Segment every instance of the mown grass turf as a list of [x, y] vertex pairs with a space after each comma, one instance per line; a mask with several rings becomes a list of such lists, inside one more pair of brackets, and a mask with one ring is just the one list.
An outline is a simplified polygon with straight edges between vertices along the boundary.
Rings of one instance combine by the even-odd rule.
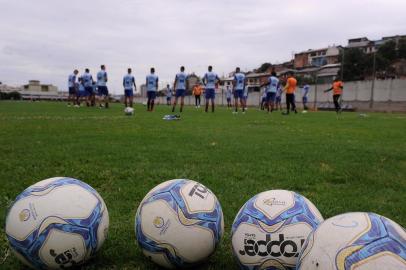
[[0, 249], [0, 269], [19, 269], [23, 267], [14, 256], [9, 255], [4, 229], [7, 208], [18, 194], [28, 186], [42, 179], [57, 176], [68, 176], [86, 181], [101, 194], [107, 204], [110, 215], [109, 237], [96, 257], [82, 269], [155, 269], [152, 263], [146, 260], [135, 243], [134, 228], [134, 215], [140, 201], [149, 190], [159, 183], [174, 178], [187, 178], [197, 180], [211, 189], [221, 202], [225, 219], [225, 234], [221, 245], [215, 254], [202, 269], [236, 269], [231, 250], [230, 230], [234, 217], [242, 205], [255, 194], [270, 189], [287, 189], [297, 191], [310, 199], [326, 218], [348, 211], [372, 211], [390, 218], [406, 227], [406, 115], [372, 114], [365, 118], [360, 118], [357, 113], [344, 113], [339, 121], [333, 112], [322, 112], [283, 116], [279, 112], [268, 115], [251, 108], [246, 115], [233, 116], [229, 110], [220, 107], [213, 115], [188, 106], [182, 116], [182, 121], [161, 121], [162, 116], [169, 113], [169, 107], [160, 106], [155, 113], [147, 113], [144, 106], [137, 105], [135, 117], [124, 117], [122, 106], [115, 105], [109, 111], [92, 108], [68, 108], [61, 103], [0, 102], [0, 222], [1, 226]]

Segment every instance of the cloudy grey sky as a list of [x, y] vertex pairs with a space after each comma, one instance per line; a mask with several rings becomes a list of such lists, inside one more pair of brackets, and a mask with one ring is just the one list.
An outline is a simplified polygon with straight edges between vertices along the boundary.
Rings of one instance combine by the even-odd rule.
[[24, 84], [30, 79], [38, 79], [45, 83], [52, 83], [65, 90], [67, 77], [75, 67], [81, 71], [88, 66], [94, 75], [102, 64], [106, 64], [110, 79], [109, 88], [116, 93], [122, 93], [121, 81], [127, 67], [132, 67], [138, 84], [143, 83], [150, 67], [155, 66], [162, 82], [172, 80], [180, 65], [185, 65], [187, 71], [202, 74], [210, 63], [220, 75], [229, 73], [237, 65], [244, 69], [252, 69], [264, 62], [278, 63], [291, 59], [294, 52], [336, 44], [345, 45], [348, 38], [364, 36], [374, 39], [389, 35], [406, 34], [405, 0], [287, 0], [283, 1], [269, 0], [91, 0], [84, 1], [76, 0], [64, 1], [50, 0], [0, 0], [0, 81], [12, 85]]

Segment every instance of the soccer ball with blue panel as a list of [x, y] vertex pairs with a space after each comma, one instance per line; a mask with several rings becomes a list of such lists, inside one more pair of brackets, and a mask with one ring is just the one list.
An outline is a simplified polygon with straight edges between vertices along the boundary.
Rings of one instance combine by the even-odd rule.
[[190, 267], [203, 262], [214, 252], [219, 243], [224, 231], [224, 223], [222, 210], [219, 202], [216, 197], [210, 190], [200, 183], [191, 180], [181, 179], [166, 181], [153, 189], [144, 197], [137, 210], [135, 221], [135, 230], [138, 243], [146, 256], [159, 265], [170, 269], [177, 268]]
[[280, 190], [271, 190], [259, 194], [250, 199], [240, 210], [236, 217], [232, 226], [232, 244], [234, 256], [242, 269], [257, 270], [261, 269], [274, 270], [286, 270], [295, 269], [298, 257], [304, 243], [309, 234], [323, 221], [321, 214], [313, 204], [306, 198], [292, 191]]
[[41, 269], [59, 269], [81, 264], [96, 254], [105, 240], [109, 224], [109, 215], [105, 204], [98, 192], [85, 183], [76, 179], [63, 177], [56, 177], [41, 181], [29, 187], [18, 196], [9, 210], [6, 221], [6, 233], [11, 249], [21, 261], [32, 268]]
[[406, 270], [406, 230], [391, 220], [382, 216], [372, 213], [349, 213], [336, 216], [329, 219], [322, 223], [317, 230], [310, 234], [300, 255], [297, 269], [302, 270], [395, 270]]

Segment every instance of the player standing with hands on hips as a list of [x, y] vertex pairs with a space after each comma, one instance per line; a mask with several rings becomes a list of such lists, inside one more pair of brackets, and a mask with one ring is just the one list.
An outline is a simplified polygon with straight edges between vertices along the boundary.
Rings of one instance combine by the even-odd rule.
[[211, 100], [212, 110], [212, 112], [214, 112], [215, 106], [214, 101], [215, 103], [215, 90], [216, 84], [220, 82], [221, 81], [217, 74], [212, 71], [213, 70], [212, 66], [208, 66], [208, 71], [204, 76], [202, 81], [205, 86], [205, 95], [206, 101], [205, 112], [208, 112], [209, 101]]
[[342, 81], [337, 78], [336, 78], [333, 83], [332, 87], [324, 91], [325, 93], [330, 91], [333, 90], [333, 99], [335, 107], [336, 112], [337, 114], [341, 113], [342, 109], [340, 103], [343, 90], [344, 86]]
[[245, 105], [244, 92], [246, 82], [246, 78], [245, 74], [241, 73], [239, 67], [237, 67], [236, 70], [234, 77], [233, 84], [234, 90], [235, 110], [233, 113], [236, 114], [238, 113], [238, 98], [240, 101], [242, 109], [242, 112], [245, 113], [246, 103]]
[[174, 84], [175, 94], [175, 98], [172, 110], [172, 112], [174, 112], [176, 107], [179, 96], [181, 99], [180, 112], [184, 111], [183, 110], [184, 102], [184, 95], [185, 97], [188, 82], [187, 79], [188, 79], [188, 75], [183, 71], [185, 71], [185, 67], [181, 65], [180, 71], [175, 77]]
[[218, 77], [216, 73], [213, 72], [213, 68], [214, 67], [210, 66], [208, 68], [208, 72], [203, 76], [203, 80], [202, 80], [206, 90], [205, 94], [206, 100], [206, 107], [205, 112], [208, 112], [209, 108], [209, 103], [211, 99], [211, 112], [214, 112], [214, 99], [216, 98], [216, 94], [215, 90], [216, 88], [216, 84], [220, 82], [220, 78]]
[[273, 112], [275, 100], [279, 84], [279, 80], [277, 76], [275, 71], [273, 71], [272, 70], [271, 75], [268, 79], [268, 82], [260, 86], [268, 86], [266, 92], [266, 104], [268, 113]]

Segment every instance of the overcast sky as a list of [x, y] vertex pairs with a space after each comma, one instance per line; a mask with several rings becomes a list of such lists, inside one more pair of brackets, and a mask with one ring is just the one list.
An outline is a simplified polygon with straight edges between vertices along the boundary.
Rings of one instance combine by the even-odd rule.
[[406, 34], [406, 0], [305, 0], [154, 0], [68, 0], [0, 0], [0, 81], [14, 86], [25, 83], [30, 79], [38, 79], [45, 83], [53, 83], [63, 90], [67, 89], [67, 77], [76, 67], [81, 72], [88, 66], [95, 77], [101, 63], [106, 65], [110, 80], [108, 84], [111, 92], [122, 93], [121, 81], [128, 67], [132, 67], [138, 85], [144, 82], [150, 67], [154, 66], [162, 82], [171, 81], [181, 65], [185, 65], [187, 72], [194, 72], [201, 76], [211, 64], [219, 75], [226, 74], [238, 66], [245, 70], [255, 68], [264, 62], [279, 63], [291, 59], [294, 52], [334, 45], [345, 45], [348, 38], [366, 36], [371, 39], [378, 39], [383, 36]]

